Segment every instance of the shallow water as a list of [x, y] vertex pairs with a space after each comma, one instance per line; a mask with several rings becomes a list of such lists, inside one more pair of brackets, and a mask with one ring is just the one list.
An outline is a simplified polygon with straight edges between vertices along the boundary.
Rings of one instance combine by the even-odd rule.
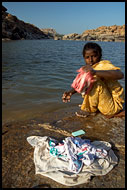
[[[80, 95], [77, 94], [73, 96], [71, 101], [68, 105], [62, 102], [61, 97], [64, 91], [69, 90], [72, 82], [76, 75], [76, 70], [84, 65], [84, 61], [82, 57], [82, 51], [83, 47], [86, 42], [82, 41], [67, 41], [41, 40], [24, 40], [20, 41], [10, 41], [2, 42], [2, 115], [3, 123], [13, 121], [30, 119], [36, 117], [41, 117], [45, 113], [52, 113], [57, 110], [61, 110], [72, 106], [77, 106], [82, 103], [82, 99]], [[122, 42], [96, 42], [100, 44], [103, 50], [103, 59], [108, 59], [115, 65], [121, 68], [122, 71], [125, 75], [125, 44]], [[119, 81], [125, 89], [125, 78]]]

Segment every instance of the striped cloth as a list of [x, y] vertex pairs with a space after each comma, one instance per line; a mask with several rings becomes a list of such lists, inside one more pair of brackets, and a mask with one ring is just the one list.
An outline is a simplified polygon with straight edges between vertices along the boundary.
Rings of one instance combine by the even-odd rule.
[[89, 72], [85, 72], [82, 68], [82, 67], [78, 70], [76, 71], [79, 72], [76, 77], [73, 81], [73, 84], [72, 82], [71, 87], [75, 89], [78, 93], [82, 93], [83, 95], [88, 93], [91, 89], [93, 85], [94, 80], [95, 81], [91, 73]]

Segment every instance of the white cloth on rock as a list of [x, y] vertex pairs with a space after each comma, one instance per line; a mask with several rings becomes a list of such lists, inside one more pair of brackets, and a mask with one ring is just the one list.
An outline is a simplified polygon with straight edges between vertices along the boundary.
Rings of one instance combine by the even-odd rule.
[[[95, 141], [91, 142], [91, 145], [97, 150], [104, 149], [107, 153], [104, 157], [100, 158], [99, 157], [99, 156], [93, 159], [93, 161], [89, 164], [85, 164], [85, 163], [84, 159], [79, 169], [78, 173], [72, 172], [71, 171], [75, 170], [73, 163], [73, 156], [75, 156], [72, 152], [77, 150], [75, 149], [70, 149], [67, 147], [74, 145], [72, 144], [68, 146], [67, 144], [73, 143], [69, 141], [70, 136], [66, 138], [64, 142], [65, 143], [66, 151], [68, 151], [67, 156], [70, 156], [70, 161], [67, 159], [62, 159], [62, 157], [52, 156], [50, 153], [50, 147], [49, 143], [50, 137], [46, 136], [43, 137], [39, 136], [29, 136], [31, 137], [27, 137], [27, 140], [30, 145], [33, 146], [34, 150], [34, 158], [35, 170], [35, 174], [40, 174], [42, 175], [50, 178], [57, 182], [67, 186], [72, 186], [81, 184], [89, 182], [92, 176], [96, 176], [105, 175], [112, 170], [114, 166], [118, 163], [118, 159], [111, 148], [111, 144], [107, 142], [103, 141]], [[86, 161], [88, 158], [88, 162], [90, 160], [87, 156], [89, 155], [87, 153], [86, 156]], [[76, 160], [76, 157], [74, 157], [74, 160]]]

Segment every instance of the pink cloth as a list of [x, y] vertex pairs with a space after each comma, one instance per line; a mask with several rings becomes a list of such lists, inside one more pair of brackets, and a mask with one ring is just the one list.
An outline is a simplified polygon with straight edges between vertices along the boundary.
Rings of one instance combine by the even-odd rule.
[[90, 91], [93, 85], [93, 83], [95, 80], [93, 78], [92, 74], [89, 72], [85, 72], [82, 68], [82, 67], [78, 70], [76, 71], [80, 73], [78, 74], [77, 75], [75, 79], [74, 78], [72, 85], [71, 83], [71, 87], [75, 89], [78, 93], [82, 93], [82, 92], [85, 86], [86, 90], [86, 94]]

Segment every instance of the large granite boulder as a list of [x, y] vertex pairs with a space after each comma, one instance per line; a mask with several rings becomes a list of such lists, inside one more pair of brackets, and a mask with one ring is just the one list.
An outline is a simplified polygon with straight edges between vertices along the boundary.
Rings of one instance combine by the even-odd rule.
[[71, 34], [64, 35], [62, 39], [65, 40], [74, 40], [78, 37], [79, 39], [79, 34], [75, 33], [71, 33]]

